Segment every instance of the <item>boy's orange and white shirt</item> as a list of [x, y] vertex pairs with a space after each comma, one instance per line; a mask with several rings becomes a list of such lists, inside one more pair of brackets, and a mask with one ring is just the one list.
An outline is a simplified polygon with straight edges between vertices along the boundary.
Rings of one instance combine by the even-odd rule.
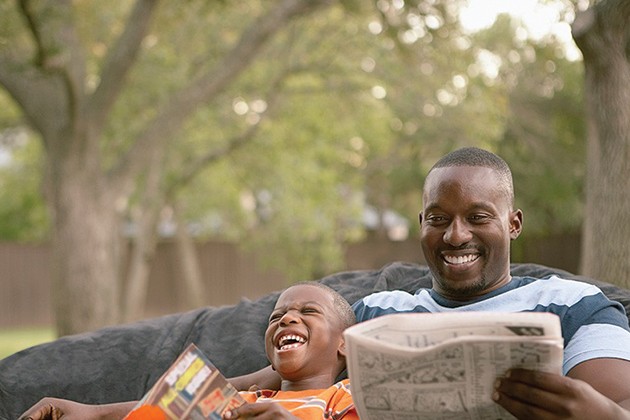
[[308, 420], [337, 419], [350, 420], [359, 419], [358, 415], [351, 396], [349, 380], [346, 379], [337, 383], [326, 389], [316, 390], [292, 391], [282, 391], [262, 390], [250, 392], [240, 392], [240, 394], [248, 403], [257, 402], [276, 402], [300, 419]]

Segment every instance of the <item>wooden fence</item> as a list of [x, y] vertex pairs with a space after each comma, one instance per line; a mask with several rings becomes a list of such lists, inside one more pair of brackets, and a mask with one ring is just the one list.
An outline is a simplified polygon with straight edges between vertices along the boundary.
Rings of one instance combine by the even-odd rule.
[[[7, 243], [0, 243], [0, 328], [53, 325], [51, 294], [50, 249], [48, 245], [30, 245]], [[284, 275], [276, 271], [262, 269], [255, 256], [242, 251], [234, 244], [215, 241], [198, 243], [198, 253], [206, 290], [205, 301], [207, 305], [216, 306], [233, 304], [242, 299], [256, 299], [272, 291], [286, 287], [290, 282]], [[150, 317], [192, 309], [186, 306], [184, 294], [177, 284], [180, 275], [176, 249], [171, 242], [160, 243], [150, 272], [148, 302], [144, 317]], [[424, 263], [419, 242], [415, 239], [399, 242], [387, 241], [372, 237], [363, 242], [349, 246], [346, 253], [346, 270], [376, 269], [394, 261]], [[513, 253], [515, 262], [535, 262], [577, 272], [579, 252], [579, 237], [559, 237], [520, 243]]]

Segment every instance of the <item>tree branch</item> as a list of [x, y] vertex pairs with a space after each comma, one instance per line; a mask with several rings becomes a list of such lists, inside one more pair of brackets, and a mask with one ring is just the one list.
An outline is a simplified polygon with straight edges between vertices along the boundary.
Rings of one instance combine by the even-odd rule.
[[134, 174], [140, 172], [146, 165], [149, 157], [147, 151], [159, 147], [165, 147], [166, 143], [181, 127], [186, 119], [199, 106], [210, 101], [214, 97], [221, 92], [244, 71], [263, 49], [264, 45], [291, 20], [325, 6], [332, 4], [333, 0], [282, 0], [279, 4], [258, 19], [243, 35], [231, 52], [212, 70], [175, 94], [167, 101], [127, 153], [112, 172], [112, 181], [118, 183], [122, 189], [129, 189]]
[[57, 150], [72, 150], [70, 142], [58, 135], [58, 131], [67, 129], [71, 125], [80, 123], [81, 105], [83, 101], [85, 62], [81, 45], [76, 34], [73, 18], [72, 4], [70, 0], [54, 0], [34, 2], [30, 0], [19, 0], [19, 8], [30, 32], [37, 51], [34, 64], [26, 66], [27, 79], [32, 83], [37, 83], [39, 87], [30, 86], [31, 92], [21, 92], [19, 102], [36, 128], [41, 132], [46, 141], [56, 140], [67, 142], [65, 147]]
[[154, 12], [159, 0], [138, 0], [135, 5], [128, 19], [124, 31], [110, 50], [105, 60], [101, 72], [100, 83], [89, 101], [89, 117], [93, 125], [93, 131], [99, 134], [112, 107], [119, 95], [124, 85], [125, 77], [134, 63], [143, 40], [148, 30]]
[[37, 52], [35, 62], [37, 66], [41, 67], [44, 65], [46, 53], [43, 43], [40, 29], [37, 24], [32, 6], [31, 0], [20, 0], [19, 5], [20, 9], [30, 31], [33, 36], [33, 39], [36, 46]]
[[605, 56], [600, 51], [614, 50], [628, 58], [630, 34], [627, 23], [630, 18], [630, 2], [623, 0], [605, 0], [577, 14], [571, 27], [574, 40], [585, 58], [593, 60], [593, 64], [600, 66], [608, 66], [608, 63], [599, 61]]
[[200, 157], [189, 165], [186, 165], [187, 170], [183, 173], [168, 187], [167, 196], [171, 196], [174, 190], [187, 184], [200, 172], [206, 167], [247, 144], [254, 138], [260, 127], [263, 119], [268, 119], [273, 113], [278, 101], [282, 88], [287, 76], [291, 72], [288, 70], [283, 72], [277, 77], [269, 90], [266, 100], [267, 108], [261, 116], [261, 120], [257, 124], [249, 126], [247, 130], [229, 140], [226, 145], [218, 149], [215, 149]]

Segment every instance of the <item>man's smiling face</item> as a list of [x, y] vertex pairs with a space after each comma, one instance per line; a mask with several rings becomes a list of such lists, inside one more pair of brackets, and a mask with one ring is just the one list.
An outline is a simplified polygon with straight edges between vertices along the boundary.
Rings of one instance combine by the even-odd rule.
[[444, 297], [455, 300], [467, 300], [499, 288], [510, 281], [510, 241], [517, 238], [522, 228], [522, 211], [513, 209], [508, 194], [504, 189], [497, 173], [491, 168], [472, 166], [453, 166], [434, 169], [426, 179], [423, 196], [423, 210], [420, 215], [422, 248], [428, 265], [433, 275], [433, 288]]
[[340, 361], [345, 353], [342, 334], [343, 328], [335, 307], [332, 295], [322, 288], [309, 285], [297, 285], [287, 289], [281, 294], [269, 319], [269, 323], [265, 335], [265, 343], [267, 356], [274, 368], [285, 380], [296, 381], [303, 381], [324, 375], [332, 376], [331, 382], [336, 376]]

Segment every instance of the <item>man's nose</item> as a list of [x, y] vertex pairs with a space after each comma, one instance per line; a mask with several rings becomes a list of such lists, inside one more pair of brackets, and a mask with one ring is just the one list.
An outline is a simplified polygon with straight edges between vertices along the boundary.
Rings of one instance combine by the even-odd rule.
[[444, 241], [449, 244], [457, 247], [462, 245], [468, 242], [472, 239], [472, 234], [469, 228], [467, 223], [458, 219], [454, 219], [447, 228], [444, 234]]

